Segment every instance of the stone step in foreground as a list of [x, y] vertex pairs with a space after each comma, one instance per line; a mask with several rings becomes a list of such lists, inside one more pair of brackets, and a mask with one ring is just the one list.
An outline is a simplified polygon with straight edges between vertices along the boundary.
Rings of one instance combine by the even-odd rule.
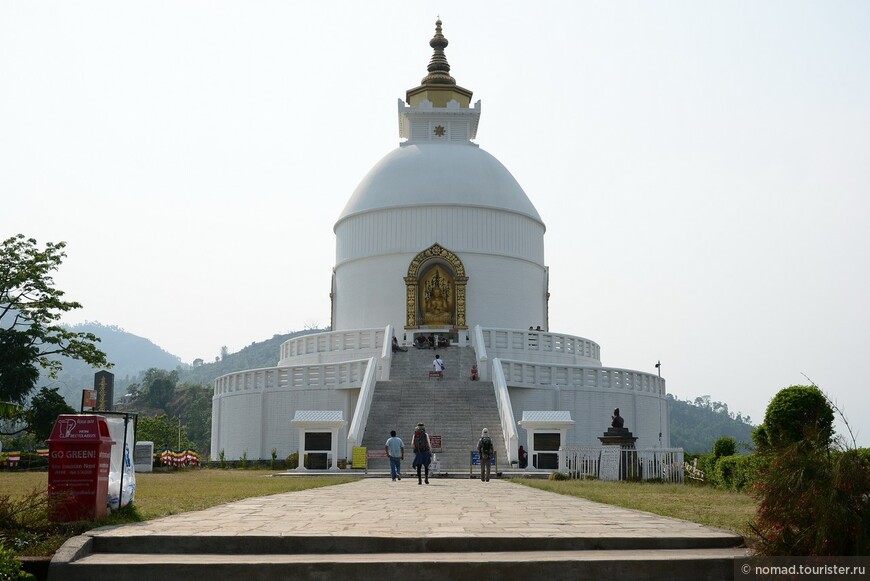
[[54, 556], [48, 579], [70, 581], [82, 579], [210, 579], [330, 579], [486, 579], [491, 578], [598, 579], [615, 577], [633, 579], [733, 579], [737, 560], [747, 556], [740, 535], [687, 522], [541, 491], [511, 482], [439, 479], [422, 486], [407, 480], [394, 483], [384, 479], [365, 479], [348, 484], [248, 499], [199, 511], [123, 526], [98, 529], [68, 541]]
[[651, 580], [719, 580], [735, 578], [735, 567], [744, 553], [737, 549], [682, 550], [588, 551], [526, 551], [471, 553], [445, 553], [305, 554], [251, 555], [241, 554], [194, 554], [172, 555], [171, 562], [165, 555], [141, 554], [95, 554], [65, 568], [62, 576], [53, 575], [49, 579], [80, 580], [109, 579], [121, 581], [140, 579], [173, 579], [223, 581], [242, 579], [249, 581], [282, 579], [341, 580], [419, 580], [544, 579], [560, 581], [614, 579]]

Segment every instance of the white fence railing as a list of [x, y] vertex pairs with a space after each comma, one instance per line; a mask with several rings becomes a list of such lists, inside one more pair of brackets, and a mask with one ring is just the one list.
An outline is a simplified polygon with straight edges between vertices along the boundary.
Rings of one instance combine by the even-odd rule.
[[305, 388], [309, 389], [330, 388], [348, 388], [361, 387], [370, 359], [363, 359], [332, 364], [288, 366], [250, 370], [227, 374], [216, 379], [214, 383], [214, 396], [219, 397], [225, 395], [253, 390]]
[[504, 435], [506, 448], [508, 455], [507, 462], [509, 466], [510, 461], [518, 459], [517, 454], [518, 433], [505, 378], [502, 372], [502, 367], [497, 359], [493, 359], [493, 375], [492, 380], [498, 407], [502, 430]]
[[524, 387], [547, 386], [568, 386], [593, 389], [622, 389], [631, 391], [652, 393], [664, 398], [664, 380], [656, 375], [630, 370], [611, 368], [564, 365], [553, 365], [500, 359], [501, 365], [506, 380], [511, 386]]
[[377, 366], [373, 357], [369, 362], [364, 377], [356, 407], [347, 436], [348, 450], [352, 450], [353, 447], [361, 445], [365, 431], [377, 380], [375, 372]]
[[662, 448], [624, 449], [617, 446], [604, 446], [597, 448], [560, 449], [560, 471], [567, 474], [571, 479], [578, 479], [594, 477], [603, 480], [659, 480], [671, 483], [683, 483], [685, 478], [684, 463], [684, 452], [682, 448]]
[[[385, 328], [375, 328], [344, 331], [333, 331], [295, 337], [284, 342], [280, 349], [280, 357], [281, 361], [291, 358], [305, 355], [324, 354], [338, 351], [361, 350], [377, 350], [384, 346], [386, 332]], [[385, 341], [390, 342], [392, 337], [388, 337]]]
[[489, 378], [488, 354], [486, 348], [481, 325], [476, 325], [472, 331], [472, 345], [475, 352], [477, 365], [480, 373], [483, 380], [488, 380]]
[[533, 352], [539, 354], [551, 354], [561, 360], [569, 359], [565, 363], [581, 363], [580, 359], [600, 362], [600, 346], [593, 341], [580, 337], [570, 335], [531, 330], [527, 331], [495, 328], [484, 328], [482, 332], [484, 343], [488, 350], [501, 356], [513, 358], [522, 358], [520, 352]]

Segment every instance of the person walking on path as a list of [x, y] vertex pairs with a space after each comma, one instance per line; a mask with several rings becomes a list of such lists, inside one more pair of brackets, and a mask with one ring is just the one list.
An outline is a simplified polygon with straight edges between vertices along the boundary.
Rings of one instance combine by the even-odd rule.
[[428, 476], [431, 459], [431, 447], [429, 437], [425, 430], [424, 424], [421, 421], [415, 428], [412, 444], [415, 456], [412, 465], [416, 469], [418, 480], [418, 485], [423, 483], [421, 476], [421, 468], [425, 468], [425, 483], [429, 484]]
[[489, 482], [491, 471], [491, 462], [494, 451], [494, 447], [487, 428], [483, 428], [477, 447], [480, 459], [481, 475], [481, 481]]
[[385, 444], [385, 450], [389, 458], [392, 481], [401, 480], [401, 461], [404, 457], [404, 444], [402, 440], [396, 436], [395, 429], [390, 432], [390, 437]]

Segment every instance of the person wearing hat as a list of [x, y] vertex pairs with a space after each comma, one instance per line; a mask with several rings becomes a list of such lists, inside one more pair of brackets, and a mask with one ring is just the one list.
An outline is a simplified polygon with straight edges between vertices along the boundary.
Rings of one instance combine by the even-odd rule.
[[414, 457], [412, 467], [416, 467], [418, 479], [418, 486], [424, 482], [421, 476], [421, 468], [425, 468], [425, 483], [429, 484], [428, 476], [431, 459], [431, 446], [429, 437], [425, 430], [424, 424], [421, 422], [415, 427], [412, 442]]
[[483, 428], [477, 447], [480, 459], [481, 475], [481, 481], [489, 482], [491, 471], [491, 462], [494, 452], [494, 447], [487, 428]]

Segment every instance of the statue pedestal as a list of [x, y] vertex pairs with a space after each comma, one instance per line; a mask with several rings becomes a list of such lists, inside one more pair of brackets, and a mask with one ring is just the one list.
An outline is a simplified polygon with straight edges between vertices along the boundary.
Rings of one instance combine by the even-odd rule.
[[625, 428], [610, 427], [602, 436], [597, 438], [606, 446], [611, 445], [619, 445], [625, 447], [629, 447], [633, 448], [637, 438], [633, 436], [631, 431]]
[[635, 447], [636, 437], [626, 428], [610, 427], [599, 439], [604, 447], [601, 458], [600, 476], [602, 480], [630, 480], [637, 479], [640, 475], [640, 468]]

